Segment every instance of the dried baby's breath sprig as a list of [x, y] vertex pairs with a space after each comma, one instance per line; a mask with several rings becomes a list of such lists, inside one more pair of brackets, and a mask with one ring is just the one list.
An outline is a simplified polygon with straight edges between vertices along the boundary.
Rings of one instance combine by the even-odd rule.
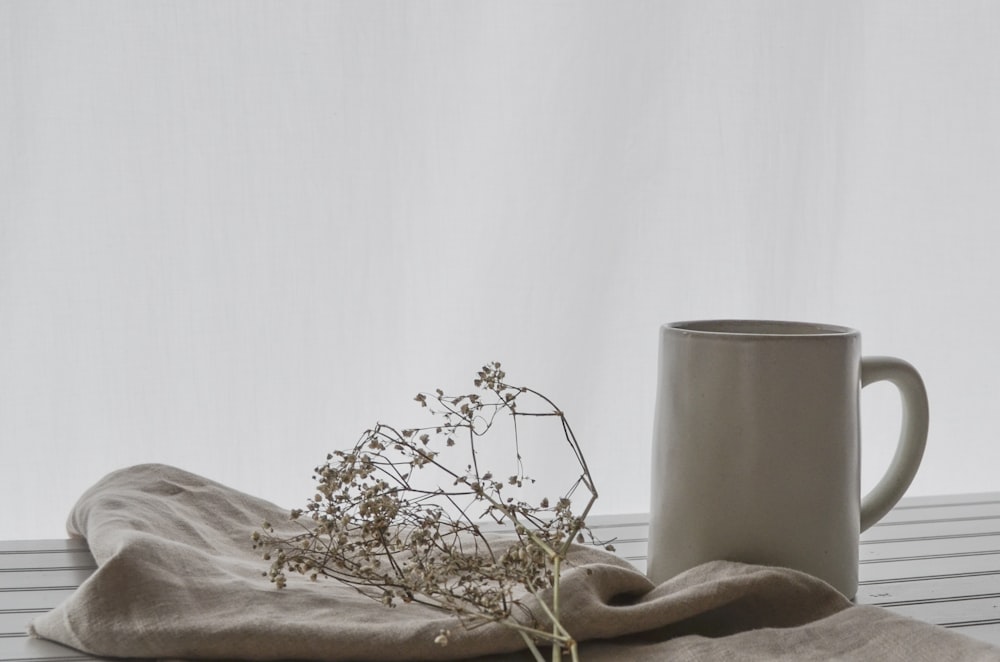
[[[571, 544], [590, 534], [584, 521], [598, 495], [581, 449], [561, 409], [543, 395], [527, 387], [509, 385], [498, 361], [484, 366], [473, 381], [479, 392], [455, 397], [441, 391], [418, 394], [414, 399], [437, 419], [433, 426], [399, 429], [381, 423], [364, 433], [352, 450], [331, 452], [322, 466], [315, 468], [316, 493], [303, 509], [292, 510], [290, 518], [302, 525], [302, 533], [281, 537], [269, 522], [252, 535], [253, 544], [272, 565], [266, 575], [279, 588], [286, 587], [289, 573], [335, 579], [392, 608], [400, 602], [427, 605], [454, 613], [467, 629], [495, 621], [517, 630], [538, 661], [543, 659], [536, 643], [545, 642], [552, 645], [552, 660], [559, 660], [565, 648], [576, 661], [577, 645], [560, 621], [559, 580]], [[554, 418], [576, 464], [571, 471], [575, 479], [566, 493], [552, 503], [544, 497], [536, 505], [523, 498], [521, 489], [536, 482], [524, 473], [517, 429], [519, 419]], [[511, 416], [515, 472], [501, 478], [480, 465], [480, 451], [501, 415]], [[571, 499], [581, 486], [586, 493], [582, 510], [574, 514]], [[485, 534], [484, 522], [514, 534], [504, 538]], [[442, 630], [434, 641], [446, 646], [452, 633]], [[464, 455], [461, 469], [443, 460]], [[439, 482], [425, 488], [428, 473]]]

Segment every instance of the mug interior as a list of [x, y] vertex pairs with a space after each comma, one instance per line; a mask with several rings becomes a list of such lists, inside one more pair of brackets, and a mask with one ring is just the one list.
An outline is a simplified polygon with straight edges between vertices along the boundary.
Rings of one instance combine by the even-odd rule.
[[761, 320], [702, 320], [698, 321], [679, 322], [665, 325], [669, 328], [689, 332], [713, 334], [744, 335], [771, 336], [820, 336], [843, 335], [855, 333], [854, 329], [836, 325], [789, 321]]

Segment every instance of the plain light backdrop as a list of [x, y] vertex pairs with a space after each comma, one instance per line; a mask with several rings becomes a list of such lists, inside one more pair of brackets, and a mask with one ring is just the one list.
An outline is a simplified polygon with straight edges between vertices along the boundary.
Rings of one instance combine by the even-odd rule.
[[[0, 508], [3, 537], [58, 537], [76, 496], [109, 470], [144, 461], [174, 464], [291, 507], [311, 495], [311, 467], [378, 420], [406, 425], [421, 413], [411, 397], [422, 389], [466, 390], [481, 363], [500, 359], [512, 380], [544, 391], [567, 411], [602, 491], [596, 512], [646, 512], [658, 325], [694, 318], [757, 317], [836, 323], [861, 328], [866, 353], [905, 357], [923, 373], [932, 402], [929, 448], [910, 494], [1000, 490], [1000, 376], [997, 245], [1000, 181], [1000, 4], [974, 1], [722, 2], [474, 2], [0, 1]], [[900, 411], [891, 387], [864, 393], [864, 487], [872, 486], [892, 454]], [[551, 477], [561, 465], [543, 452], [532, 471]]]

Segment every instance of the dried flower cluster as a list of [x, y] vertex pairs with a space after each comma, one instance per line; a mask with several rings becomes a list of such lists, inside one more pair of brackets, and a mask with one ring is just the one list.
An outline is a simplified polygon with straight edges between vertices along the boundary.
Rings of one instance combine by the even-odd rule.
[[[278, 588], [286, 587], [288, 573], [335, 579], [389, 606], [412, 602], [444, 609], [458, 616], [466, 628], [497, 621], [517, 630], [538, 660], [542, 659], [536, 642], [551, 642], [554, 660], [566, 649], [577, 659], [576, 644], [560, 622], [558, 593], [561, 568], [572, 542], [583, 541], [586, 517], [597, 496], [585, 459], [563, 412], [546, 397], [529, 388], [507, 385], [500, 363], [485, 365], [474, 380], [478, 393], [450, 397], [441, 390], [418, 394], [415, 399], [436, 418], [433, 426], [401, 430], [381, 424], [365, 432], [352, 450], [329, 453], [325, 465], [315, 468], [316, 493], [304, 508], [291, 511], [291, 518], [303, 525], [302, 534], [281, 538], [269, 522], [252, 535], [254, 545], [272, 565], [266, 574]], [[526, 417], [555, 417], [578, 465], [572, 472], [580, 472], [565, 495], [551, 502], [544, 497], [536, 505], [523, 499], [520, 488], [534, 482], [523, 470], [516, 423]], [[501, 413], [512, 417], [516, 472], [500, 477], [478, 464], [481, 450]], [[484, 534], [484, 522], [503, 526], [514, 535], [502, 539]], [[581, 512], [573, 514], [571, 498], [581, 486], [588, 492]], [[459, 470], [444, 462], [444, 455], [463, 457]], [[441, 631], [434, 641], [447, 646], [450, 632]], [[424, 487], [427, 472], [438, 481], [432, 487]]]

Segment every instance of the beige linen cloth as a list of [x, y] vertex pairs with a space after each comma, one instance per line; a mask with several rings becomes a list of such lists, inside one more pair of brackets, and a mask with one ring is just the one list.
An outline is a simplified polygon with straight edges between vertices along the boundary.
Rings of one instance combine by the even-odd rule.
[[[494, 624], [467, 631], [450, 614], [413, 604], [389, 608], [333, 581], [312, 582], [294, 575], [285, 590], [277, 590], [262, 574], [268, 565], [251, 548], [249, 535], [266, 519], [275, 524], [287, 520], [287, 510], [183, 470], [163, 465], [141, 465], [111, 473], [84, 494], [69, 517], [69, 532], [85, 538], [99, 567], [63, 604], [33, 621], [29, 632], [96, 655], [136, 658], [259, 660], [527, 660], [522, 640], [509, 629]], [[854, 606], [824, 582], [793, 571], [721, 562], [705, 564], [658, 586], [617, 557], [596, 549], [578, 547], [561, 586], [565, 624], [579, 641], [582, 660], [870, 660], [885, 661], [1000, 660], [1000, 650], [947, 630], [910, 620], [874, 607]], [[433, 641], [441, 630], [451, 630], [450, 643], [443, 648]]]

